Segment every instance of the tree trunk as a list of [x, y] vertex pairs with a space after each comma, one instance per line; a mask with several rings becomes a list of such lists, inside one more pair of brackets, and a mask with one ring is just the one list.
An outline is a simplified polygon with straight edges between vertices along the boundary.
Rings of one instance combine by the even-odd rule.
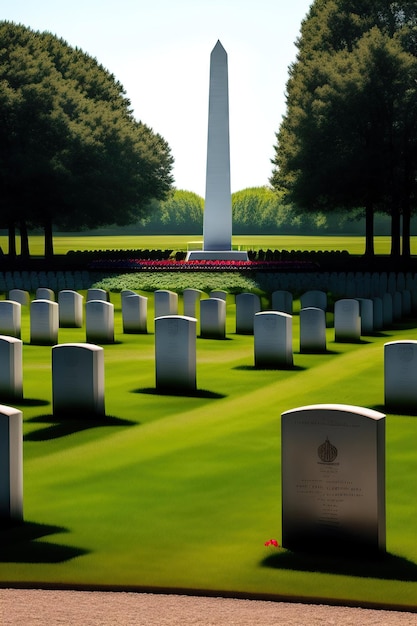
[[374, 215], [373, 206], [371, 202], [366, 204], [365, 213], [365, 223], [366, 227], [365, 238], [365, 256], [370, 257], [374, 257]]
[[54, 254], [53, 245], [53, 238], [52, 223], [53, 222], [49, 221], [44, 224], [44, 249], [45, 259], [49, 259], [53, 258]]
[[391, 216], [391, 257], [399, 258], [401, 253], [401, 230], [400, 226], [401, 218], [399, 210], [393, 208]]
[[15, 223], [11, 220], [8, 225], [8, 253], [9, 259], [14, 260], [16, 257], [16, 234]]
[[406, 202], [403, 208], [402, 238], [402, 254], [403, 258], [409, 259], [411, 254], [411, 244], [410, 240], [411, 232], [411, 215], [410, 206], [408, 202]]
[[30, 257], [29, 244], [29, 240], [27, 228], [25, 220], [21, 219], [19, 226], [21, 243], [21, 257], [25, 259], [29, 259]]

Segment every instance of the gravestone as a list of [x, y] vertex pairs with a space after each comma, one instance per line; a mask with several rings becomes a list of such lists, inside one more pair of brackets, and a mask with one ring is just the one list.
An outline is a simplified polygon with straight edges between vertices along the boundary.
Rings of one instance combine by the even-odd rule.
[[204, 294], [204, 292], [200, 290], [191, 288], [188, 288], [183, 291], [183, 311], [185, 316], [192, 317], [196, 317], [197, 304], [201, 299]]
[[85, 311], [86, 313], [86, 341], [90, 343], [114, 343], [114, 306], [112, 303], [101, 300], [91, 300], [86, 303]]
[[402, 293], [398, 291], [395, 291], [392, 297], [393, 299], [393, 318], [396, 322], [397, 321], [401, 320], [403, 316]]
[[121, 300], [122, 308], [122, 313], [123, 333], [129, 333], [143, 334], [147, 333], [147, 311], [148, 301], [147, 297], [137, 294], [132, 295], [124, 295]]
[[254, 322], [254, 318], [255, 314], [261, 311], [261, 303], [258, 295], [250, 293], [241, 293], [236, 296], [236, 334], [253, 334]]
[[210, 299], [211, 298], [222, 299], [225, 301], [227, 300], [227, 292], [223, 290], [211, 290], [209, 294]]
[[17, 302], [23, 306], [26, 306], [30, 304], [30, 296], [28, 291], [20, 289], [13, 289], [9, 291], [9, 300], [12, 301]]
[[382, 299], [379, 297], [373, 297], [373, 319], [374, 331], [378, 331], [383, 329], [383, 308]]
[[358, 342], [360, 339], [361, 329], [360, 306], [358, 300], [350, 298], [336, 300], [334, 308], [334, 319], [335, 341], [344, 342]]
[[361, 323], [361, 335], [367, 335], [372, 334], [374, 330], [374, 321], [373, 300], [366, 298], [357, 298], [359, 304]]
[[76, 328], [81, 328], [83, 324], [83, 296], [77, 292], [72, 290], [62, 290], [58, 292], [59, 315], [59, 324], [61, 327]]
[[47, 345], [52, 345], [58, 342], [59, 318], [59, 307], [58, 303], [48, 300], [33, 300], [30, 307], [30, 341], [32, 344]]
[[370, 409], [346, 405], [324, 404], [297, 408], [283, 413], [281, 425], [282, 485], [282, 546], [293, 551], [347, 552], [351, 553], [384, 552], [386, 527], [385, 514], [385, 415]]
[[156, 290], [154, 293], [154, 318], [178, 314], [178, 294], [169, 290]]
[[23, 398], [23, 380], [22, 341], [18, 338], [7, 336], [0, 336], [0, 398], [10, 400], [19, 400]]
[[40, 300], [46, 300], [55, 301], [55, 294], [53, 290], [49, 288], [42, 287], [38, 287], [36, 291], [35, 299]]
[[383, 311], [383, 318], [384, 328], [389, 328], [393, 323], [393, 299], [391, 293], [385, 292], [382, 297]]
[[277, 290], [272, 293], [272, 310], [286, 313], [292, 315], [293, 311], [293, 296], [291, 292], [284, 290]]
[[7, 522], [21, 522], [23, 518], [23, 424], [22, 412], [14, 408], [0, 404], [0, 520]]
[[194, 391], [196, 387], [196, 336], [197, 320], [191, 317], [173, 315], [155, 318], [155, 356], [156, 388], [161, 390], [184, 391]]
[[19, 302], [10, 300], [0, 301], [0, 334], [20, 338], [21, 336], [21, 305]]
[[326, 311], [327, 307], [327, 295], [325, 292], [318, 290], [309, 290], [302, 294], [300, 298], [301, 308], [307, 308], [309, 307], [320, 308]]
[[77, 418], [87, 416], [105, 415], [104, 355], [104, 349], [97, 345], [78, 343], [59, 344], [52, 348], [52, 381], [53, 411], [54, 415], [65, 415]]
[[292, 331], [292, 316], [285, 313], [274, 311], [265, 311], [255, 314], [254, 325], [254, 355], [255, 367], [264, 368], [289, 368], [293, 366]]
[[87, 302], [94, 300], [100, 300], [102, 301], [109, 302], [109, 295], [107, 291], [103, 289], [99, 288], [89, 288], [87, 291]]
[[203, 338], [218, 339], [225, 339], [226, 333], [226, 303], [223, 299], [211, 297], [200, 301], [200, 335]]
[[417, 340], [400, 340], [398, 341], [389, 342], [384, 345], [384, 386], [385, 406], [391, 409], [409, 411], [414, 414], [417, 410]]
[[309, 353], [315, 353], [326, 352], [326, 318], [324, 309], [313, 307], [308, 307], [300, 310], [300, 352]]

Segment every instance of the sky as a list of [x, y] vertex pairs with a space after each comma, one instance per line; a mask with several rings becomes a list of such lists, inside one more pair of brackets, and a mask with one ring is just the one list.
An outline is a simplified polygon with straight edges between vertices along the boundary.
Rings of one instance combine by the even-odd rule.
[[194, 192], [204, 197], [205, 187], [210, 53], [219, 39], [228, 55], [231, 177], [232, 192], [251, 187], [267, 185], [272, 172], [276, 134], [286, 110], [285, 93], [289, 65], [295, 61], [297, 50], [295, 44], [303, 21], [313, 0], [72, 0], [68, 2], [57, 0], [0, 0], [0, 19], [22, 24], [35, 30], [52, 32], [74, 47], [78, 47], [96, 59], [122, 84], [131, 103], [135, 118], [146, 124], [167, 141], [175, 161], [173, 171], [175, 188]]

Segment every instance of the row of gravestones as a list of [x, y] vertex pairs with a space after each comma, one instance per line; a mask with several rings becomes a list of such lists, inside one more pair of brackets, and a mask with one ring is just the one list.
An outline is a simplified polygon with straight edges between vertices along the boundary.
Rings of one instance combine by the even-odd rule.
[[[417, 275], [407, 272], [372, 272], [318, 272], [316, 273], [276, 273], [266, 274], [263, 278], [263, 286], [267, 291], [286, 290], [298, 293], [313, 289], [334, 293], [341, 297], [361, 297], [370, 298], [380, 296], [387, 292], [392, 293], [408, 290], [415, 295], [416, 301], [413, 301], [413, 306], [417, 306]], [[7, 292], [15, 288], [34, 292], [37, 288], [47, 285], [56, 291], [63, 289], [85, 290], [91, 286], [91, 277], [88, 271], [44, 272], [15, 272], [0, 273], [0, 291]]]

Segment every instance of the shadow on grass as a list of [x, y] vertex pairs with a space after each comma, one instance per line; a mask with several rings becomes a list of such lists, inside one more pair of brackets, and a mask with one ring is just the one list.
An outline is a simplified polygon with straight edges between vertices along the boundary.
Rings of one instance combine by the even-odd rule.
[[268, 568], [339, 575], [414, 582], [417, 582], [417, 564], [404, 558], [389, 553], [369, 558], [358, 555], [340, 555], [336, 557], [330, 555], [314, 553], [296, 553], [288, 551], [281, 551], [267, 557], [261, 561], [261, 565]]
[[79, 432], [89, 429], [106, 426], [129, 426], [136, 425], [139, 423], [111, 416], [104, 416], [98, 418], [95, 414], [79, 412], [76, 417], [56, 415], [42, 415], [27, 420], [27, 423], [49, 424], [47, 426], [35, 431], [30, 432], [24, 435], [24, 441], [45, 441], [67, 436]]
[[261, 366], [249, 365], [243, 365], [237, 366], [233, 368], [234, 370], [249, 371], [284, 371], [288, 372], [295, 371], [303, 371], [307, 369], [306, 367], [295, 365], [276, 365], [274, 364], [270, 366], [265, 365]]
[[41, 541], [37, 539], [52, 534], [65, 533], [69, 532], [67, 528], [24, 521], [24, 522], [14, 525], [2, 522], [0, 525], [0, 537], [1, 541], [0, 562], [5, 563], [61, 563], [69, 560], [89, 553], [89, 551], [84, 549]]
[[24, 399], [19, 399], [18, 404], [21, 406], [33, 407], [42, 406], [46, 406], [50, 404], [47, 400], [38, 399], [34, 398], [22, 398]]
[[369, 408], [380, 412], [384, 414], [388, 414], [392, 415], [416, 417], [417, 415], [417, 410], [416, 406], [412, 406], [392, 407], [384, 405], [374, 405], [369, 407]]
[[140, 388], [138, 389], [132, 390], [132, 393], [136, 393], [152, 395], [158, 395], [180, 397], [207, 398], [205, 399], [221, 399], [227, 397], [226, 395], [214, 392], [207, 390], [199, 389], [193, 390], [169, 388], [164, 389], [150, 388]]

